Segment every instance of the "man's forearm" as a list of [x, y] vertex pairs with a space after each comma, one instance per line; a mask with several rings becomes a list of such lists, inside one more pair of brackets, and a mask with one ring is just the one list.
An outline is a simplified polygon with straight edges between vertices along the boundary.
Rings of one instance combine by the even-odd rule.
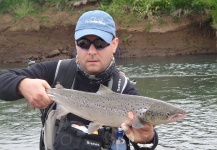
[[21, 76], [15, 75], [17, 74], [13, 71], [10, 71], [1, 75], [0, 76], [0, 99], [10, 101], [16, 100], [22, 98], [22, 96], [18, 93], [18, 89], [17, 88], [20, 82], [21, 81], [25, 78], [26, 78], [25, 76]]

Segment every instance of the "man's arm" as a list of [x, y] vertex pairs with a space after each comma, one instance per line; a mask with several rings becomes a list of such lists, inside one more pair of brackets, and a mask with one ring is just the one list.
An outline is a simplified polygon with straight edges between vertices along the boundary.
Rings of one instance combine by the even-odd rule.
[[56, 68], [58, 61], [48, 61], [50, 62], [45, 62], [36, 64], [28, 68], [21, 69], [14, 71], [16, 70], [12, 70], [4, 73], [0, 75], [0, 99], [4, 100], [8, 100], [8, 101], [12, 100], [16, 100], [22, 98], [23, 98], [23, 96], [20, 92], [18, 88], [19, 88], [19, 85], [22, 80], [27, 78], [32, 79], [41, 79], [45, 80], [51, 85], [53, 81], [55, 73]]

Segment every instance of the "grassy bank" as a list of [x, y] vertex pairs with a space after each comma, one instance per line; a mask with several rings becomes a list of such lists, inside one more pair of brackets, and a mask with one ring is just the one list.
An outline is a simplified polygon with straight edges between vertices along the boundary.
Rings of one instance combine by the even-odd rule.
[[168, 15], [172, 15], [176, 20], [177, 18], [192, 14], [197, 14], [206, 15], [212, 18], [212, 26], [217, 29], [217, 0], [97, 0], [86, 0], [88, 1], [82, 0], [0, 0], [0, 14], [8, 13], [13, 14], [15, 18], [21, 18], [28, 14], [38, 15], [47, 9], [47, 7], [53, 7], [54, 11], [58, 11], [62, 10], [67, 11], [73, 11], [77, 7], [81, 7], [87, 3], [99, 3], [99, 9], [109, 12], [113, 16], [120, 19], [126, 16], [130, 16], [130, 20], [128, 17], [128, 22], [133, 22], [137, 20], [150, 19], [150, 20], [157, 16]]

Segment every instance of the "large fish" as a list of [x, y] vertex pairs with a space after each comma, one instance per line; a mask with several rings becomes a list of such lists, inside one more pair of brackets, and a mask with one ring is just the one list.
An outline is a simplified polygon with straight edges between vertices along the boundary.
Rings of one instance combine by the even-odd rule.
[[108, 88], [101, 84], [99, 90], [95, 93], [80, 91], [69, 89], [65, 89], [59, 84], [55, 88], [47, 89], [48, 96], [60, 106], [60, 112], [57, 116], [57, 118], [70, 112], [74, 114], [83, 118], [91, 121], [88, 128], [88, 133], [91, 133], [96, 130], [103, 125], [115, 127], [120, 127], [122, 123], [128, 122], [129, 120], [127, 113], [132, 112], [135, 117], [132, 127], [137, 128], [142, 128], [146, 123], [154, 125], [164, 124], [180, 120], [186, 117], [186, 111], [170, 104], [162, 101], [146, 97], [133, 95], [128, 95], [116, 93], [112, 91]]

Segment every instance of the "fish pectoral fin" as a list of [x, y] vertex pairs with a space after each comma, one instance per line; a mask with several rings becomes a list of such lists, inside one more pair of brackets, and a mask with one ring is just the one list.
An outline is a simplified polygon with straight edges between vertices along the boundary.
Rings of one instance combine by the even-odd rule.
[[88, 127], [88, 134], [92, 134], [92, 133], [100, 128], [101, 124], [93, 122], [91, 122]]
[[62, 106], [63, 105], [57, 104], [57, 107], [55, 111], [56, 111], [55, 114], [57, 119], [58, 119], [62, 118], [60, 117], [63, 116], [69, 113], [69, 111]]
[[145, 121], [144, 121], [140, 118], [139, 117], [135, 117], [134, 121], [132, 125], [132, 127], [136, 129], [143, 128], [145, 123]]

